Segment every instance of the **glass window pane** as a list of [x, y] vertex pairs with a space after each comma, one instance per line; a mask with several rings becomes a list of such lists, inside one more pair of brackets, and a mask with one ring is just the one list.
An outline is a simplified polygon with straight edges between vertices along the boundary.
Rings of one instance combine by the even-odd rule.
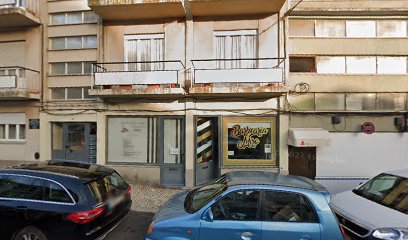
[[6, 198], [28, 199], [33, 200], [43, 200], [43, 188], [44, 184], [43, 180], [35, 178], [30, 177], [16, 176], [9, 176], [0, 180], [0, 197]]
[[0, 139], [5, 139], [5, 126], [6, 125], [2, 124], [0, 126]]
[[64, 75], [65, 73], [65, 63], [52, 63], [51, 66], [51, 75]]
[[66, 191], [60, 186], [52, 182], [46, 181], [45, 192], [46, 190], [45, 199], [43, 200], [48, 201], [57, 202], [68, 203], [72, 203], [72, 199], [71, 199]]
[[345, 110], [345, 95], [343, 94], [325, 94], [321, 93], [323, 94], [317, 94], [315, 95], [316, 101], [316, 110], [329, 111], [341, 110]]
[[19, 125], [19, 139], [24, 140], [26, 137], [26, 129], [25, 125]]
[[376, 94], [369, 93], [367, 94], [347, 94], [346, 101], [346, 109], [352, 111], [362, 111], [375, 110], [376, 108]]
[[378, 73], [383, 74], [406, 74], [407, 72], [407, 58], [405, 57], [378, 57], [377, 59], [378, 69]]
[[296, 36], [303, 37], [314, 37], [315, 32], [314, 25], [314, 20], [289, 20], [289, 36], [294, 37], [298, 37]]
[[247, 221], [257, 221], [259, 217], [257, 216], [258, 210], [258, 204], [260, 192], [255, 190], [244, 190], [230, 193], [226, 196], [214, 204], [211, 208], [213, 214], [214, 220], [224, 220]]
[[377, 28], [378, 33], [377, 36], [380, 37], [406, 37], [407, 35], [407, 22], [405, 21], [400, 21], [394, 20], [396, 21], [388, 20], [379, 20], [381, 21], [377, 21]]
[[53, 14], [51, 17], [51, 24], [54, 25], [61, 25], [65, 24], [65, 13], [60, 13], [56, 14]]
[[68, 13], [67, 16], [67, 24], [77, 24], [82, 22], [82, 13], [80, 12], [76, 12], [72, 13]]
[[57, 100], [64, 100], [65, 98], [65, 88], [53, 88], [51, 91], [51, 95], [52, 99]]
[[346, 21], [346, 33], [347, 37], [352, 38], [367, 38], [376, 37], [376, 21]]
[[67, 99], [82, 99], [82, 88], [67, 88], [68, 92], [67, 93]]
[[80, 62], [69, 62], [71, 63], [67, 63], [67, 74], [82, 74], [82, 63]]
[[95, 13], [91, 11], [86, 11], [88, 12], [84, 12], [84, 23], [97, 23], [98, 19], [98, 17]]
[[51, 49], [54, 50], [58, 50], [65, 49], [65, 38], [52, 38], [51, 41]]
[[405, 110], [406, 108], [405, 103], [406, 99], [405, 98], [405, 94], [391, 93], [386, 93], [382, 94], [378, 94], [377, 97], [377, 110], [386, 110], [390, 111], [401, 110]]
[[83, 63], [84, 65], [84, 74], [90, 74], [92, 70], [92, 63], [90, 62], [85, 62]]
[[67, 49], [78, 49], [82, 48], [82, 37], [68, 37], [67, 40]]
[[316, 62], [315, 57], [290, 57], [290, 72], [316, 72]]
[[290, 105], [288, 107], [292, 110], [297, 111], [301, 111], [314, 110], [314, 94], [293, 95], [291, 93], [288, 97], [288, 101]]
[[344, 21], [324, 20], [318, 21], [320, 20], [316, 21], [316, 37], [334, 37], [332, 38], [341, 37], [345, 37], [345, 23]]
[[331, 74], [332, 73], [344, 74], [346, 69], [345, 66], [346, 66], [345, 61], [345, 57], [318, 57], [316, 58], [317, 64], [317, 73], [323, 73], [323, 74], [327, 73]]
[[266, 191], [265, 193], [264, 208], [265, 220], [275, 222], [301, 222], [314, 223], [318, 222], [318, 220], [315, 211], [308, 200], [304, 197], [300, 195], [295, 193]]
[[347, 71], [347, 73], [352, 74], [375, 74], [377, 70], [376, 67], [377, 69], [376, 57], [352, 57], [348, 56], [350, 57], [346, 57]]
[[63, 127], [62, 123], [53, 123], [52, 126], [52, 146], [53, 150], [62, 150], [63, 148]]
[[11, 124], [13, 125], [8, 125], [9, 127], [9, 134], [8, 139], [16, 139], [17, 135], [16, 134], [17, 129], [17, 125], [15, 125]]
[[97, 46], [97, 40], [96, 36], [85, 36], [84, 38], [83, 36], [84, 45], [83, 43], [83, 48], [96, 48]]

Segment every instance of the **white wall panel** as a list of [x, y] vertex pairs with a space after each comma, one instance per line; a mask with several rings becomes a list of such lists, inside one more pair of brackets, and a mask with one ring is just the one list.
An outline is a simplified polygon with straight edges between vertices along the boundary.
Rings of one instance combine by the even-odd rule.
[[350, 38], [361, 38], [376, 37], [376, 21], [346, 21], [346, 36]]
[[344, 74], [345, 72], [345, 57], [317, 57], [317, 73], [328, 73], [332, 74], [333, 73]]

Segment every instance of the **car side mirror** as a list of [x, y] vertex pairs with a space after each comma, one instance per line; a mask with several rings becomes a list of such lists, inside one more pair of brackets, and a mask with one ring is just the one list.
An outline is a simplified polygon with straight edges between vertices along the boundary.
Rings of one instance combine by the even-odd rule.
[[210, 208], [208, 208], [203, 215], [202, 219], [205, 221], [209, 222], [213, 222], [213, 216], [212, 209]]

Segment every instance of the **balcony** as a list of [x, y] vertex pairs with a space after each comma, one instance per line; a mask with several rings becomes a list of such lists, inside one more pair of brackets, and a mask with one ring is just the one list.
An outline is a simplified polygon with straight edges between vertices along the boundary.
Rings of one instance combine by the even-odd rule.
[[144, 98], [178, 98], [184, 95], [185, 92], [181, 85], [184, 81], [184, 64], [180, 61], [147, 61], [145, 62], [131, 62], [109, 63], [97, 63], [93, 65], [93, 88], [89, 91], [89, 95], [104, 98], [121, 98], [125, 97]]
[[231, 97], [260, 98], [270, 98], [280, 96], [287, 92], [284, 80], [284, 70], [283, 65], [284, 59], [269, 58], [256, 59], [219, 59], [197, 60], [192, 61], [194, 66], [193, 75], [193, 81], [188, 93], [197, 97]]
[[97, 14], [103, 19], [109, 21], [116, 21], [148, 19], [173, 18], [174, 17], [185, 17], [185, 12], [181, 0], [88, 0], [88, 6]]
[[0, 67], [0, 100], [40, 100], [40, 72], [38, 71], [22, 67]]
[[189, 0], [190, 2], [193, 17], [194, 16], [222, 16], [245, 15], [265, 14], [278, 13], [286, 2], [286, 0], [227, 0]]
[[0, 29], [37, 26], [40, 24], [40, 20], [38, 16], [39, 11], [39, 7], [40, 1], [36, 0], [0, 0]]

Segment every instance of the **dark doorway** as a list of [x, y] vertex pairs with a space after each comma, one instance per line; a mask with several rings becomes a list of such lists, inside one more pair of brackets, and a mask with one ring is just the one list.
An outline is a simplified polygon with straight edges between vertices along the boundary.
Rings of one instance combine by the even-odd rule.
[[52, 124], [52, 158], [56, 160], [69, 160], [80, 161], [90, 163], [96, 163], [96, 123], [56, 123], [58, 122]]
[[316, 147], [299, 147], [289, 146], [289, 174], [293, 175], [304, 176], [313, 179], [315, 179], [316, 175]]
[[211, 181], [218, 177], [219, 174], [218, 161], [219, 156], [218, 151], [218, 117], [196, 117], [196, 157], [195, 161], [196, 175], [196, 185], [200, 185]]

